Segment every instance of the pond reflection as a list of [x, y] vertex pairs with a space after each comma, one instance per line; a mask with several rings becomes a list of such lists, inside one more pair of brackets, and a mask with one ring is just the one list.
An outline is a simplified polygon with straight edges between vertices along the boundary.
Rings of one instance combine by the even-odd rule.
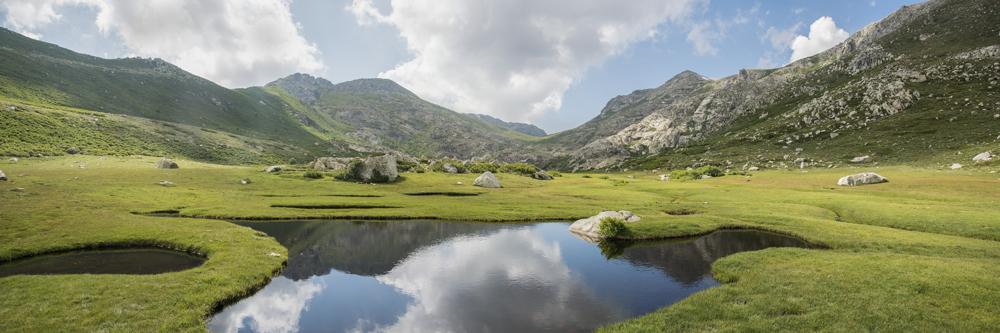
[[249, 222], [241, 224], [269, 233], [290, 250], [289, 267], [260, 292], [225, 309], [211, 320], [207, 328], [215, 332], [342, 332], [346, 331], [425, 332], [546, 331], [588, 331], [605, 324], [644, 314], [680, 300], [696, 292], [719, 284], [711, 278], [711, 262], [733, 253], [775, 246], [809, 247], [797, 239], [756, 231], [726, 231], [695, 239], [636, 244], [616, 244], [617, 258], [607, 259], [599, 247], [575, 237], [567, 231], [568, 223], [545, 223], [512, 225], [418, 221], [386, 222], [307, 221], [303, 222]]

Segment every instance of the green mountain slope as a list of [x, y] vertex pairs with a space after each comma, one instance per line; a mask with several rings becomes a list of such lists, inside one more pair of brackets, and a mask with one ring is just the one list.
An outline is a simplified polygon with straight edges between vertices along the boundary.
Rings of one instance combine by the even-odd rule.
[[346, 130], [349, 137], [369, 144], [385, 146], [417, 156], [450, 157], [465, 159], [487, 155], [501, 159], [512, 154], [508, 152], [524, 150], [525, 143], [538, 140], [538, 138], [455, 112], [423, 100], [414, 94], [389, 79], [360, 79], [333, 85], [324, 79], [302, 74], [295, 74], [271, 83], [266, 86], [280, 88], [304, 101], [310, 101], [314, 108], [334, 120], [354, 127]]
[[[227, 132], [254, 139], [281, 142], [303, 152], [296, 154], [298, 158], [331, 155], [331, 151], [349, 153], [349, 149], [343, 148], [345, 142], [351, 139], [343, 134], [350, 126], [325, 117], [314, 109], [280, 90], [256, 87], [231, 90], [186, 72], [160, 59], [105, 59], [77, 53], [54, 45], [34, 40], [4, 29], [0, 33], [0, 99], [50, 108], [70, 108], [125, 115], [200, 127], [213, 131]], [[334, 143], [323, 142], [329, 140], [341, 140]]]

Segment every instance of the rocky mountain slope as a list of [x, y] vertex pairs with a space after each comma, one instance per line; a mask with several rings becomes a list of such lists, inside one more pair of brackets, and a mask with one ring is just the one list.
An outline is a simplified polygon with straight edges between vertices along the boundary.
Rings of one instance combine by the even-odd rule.
[[525, 134], [542, 137], [547, 136], [546, 132], [542, 129], [536, 126], [531, 124], [511, 122], [507, 122], [497, 118], [482, 114], [464, 113], [465, 115], [479, 119], [491, 124], [497, 125], [509, 128]]
[[572, 151], [561, 169], [609, 169], [681, 167], [706, 164], [743, 167], [791, 168], [792, 160], [805, 159], [808, 165], [834, 167], [861, 155], [871, 155], [876, 162], [909, 162], [962, 148], [966, 145], [995, 142], [1000, 122], [995, 86], [998, 79], [997, 50], [1000, 43], [1000, 17], [996, 2], [969, 0], [937, 0], [905, 7], [860, 31], [833, 49], [774, 70], [741, 70], [737, 75], [693, 86], [672, 99], [653, 102], [641, 91], [609, 101], [623, 110], [649, 108], [642, 119], [626, 125], [611, 135], [595, 138], [581, 148]]

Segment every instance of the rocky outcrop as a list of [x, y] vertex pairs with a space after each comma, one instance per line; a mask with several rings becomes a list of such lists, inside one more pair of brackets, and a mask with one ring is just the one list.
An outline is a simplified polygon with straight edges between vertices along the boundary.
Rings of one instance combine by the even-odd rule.
[[860, 174], [852, 175], [843, 177], [838, 181], [838, 185], [843, 186], [850, 186], [881, 183], [889, 181], [887, 179], [875, 173], [862, 173]]
[[989, 152], [986, 152], [979, 154], [974, 157], [973, 158], [974, 163], [983, 163], [990, 162], [992, 159], [993, 155]]
[[502, 188], [502, 187], [499, 181], [492, 172], [486, 171], [476, 178], [474, 182], [474, 186], [479, 186], [485, 188]]
[[540, 180], [552, 180], [553, 178], [547, 173], [543, 170], [538, 171], [532, 174], [532, 178]]
[[619, 219], [626, 223], [638, 221], [642, 219], [629, 211], [605, 211], [588, 218], [578, 220], [569, 227], [569, 230], [574, 233], [579, 234], [595, 239], [601, 239], [604, 237], [599, 234], [600, 228], [600, 220], [606, 218], [614, 218]]
[[180, 167], [174, 161], [164, 158], [162, 158], [162, 159], [155, 163], [154, 167], [157, 169], [177, 169]]
[[354, 158], [344, 158], [324, 157], [320, 157], [312, 163], [313, 169], [319, 170], [340, 171], [346, 170], [349, 164]]
[[398, 176], [395, 157], [390, 155], [382, 155], [378, 156], [370, 157], [359, 163], [354, 167], [356, 168], [354, 176], [364, 182], [380, 183], [391, 182], [395, 180]]

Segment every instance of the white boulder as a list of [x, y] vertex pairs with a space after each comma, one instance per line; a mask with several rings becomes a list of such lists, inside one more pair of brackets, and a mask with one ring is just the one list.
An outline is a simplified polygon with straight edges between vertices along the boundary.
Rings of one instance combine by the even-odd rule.
[[849, 186], [869, 184], [883, 183], [888, 181], [887, 179], [875, 173], [863, 173], [859, 174], [842, 177], [838, 182], [838, 185], [843, 186]]
[[[591, 238], [596, 239], [601, 239], [604, 237], [599, 234], [600, 228], [600, 220], [608, 217], [620, 219], [626, 223], [639, 221], [641, 218], [629, 211], [604, 211], [594, 216], [576, 221], [568, 228], [571, 232]], [[587, 240], [587, 238], [582, 238]]]

